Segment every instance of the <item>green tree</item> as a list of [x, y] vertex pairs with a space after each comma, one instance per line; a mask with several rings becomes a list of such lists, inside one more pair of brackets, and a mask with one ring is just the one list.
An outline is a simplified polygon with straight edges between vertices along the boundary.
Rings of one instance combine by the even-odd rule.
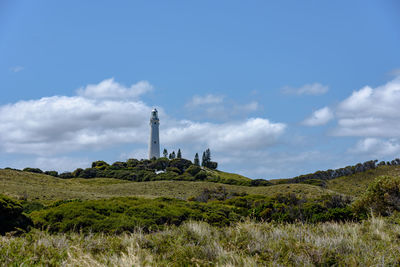
[[168, 157], [168, 153], [167, 149], [164, 148], [163, 153], [163, 155], [166, 159]]
[[182, 154], [180, 149], [178, 149], [177, 156], [177, 158], [181, 159], [182, 158]]
[[175, 159], [176, 157], [174, 150], [171, 154], [170, 152], [169, 159]]
[[199, 158], [199, 156], [197, 152], [195, 155], [194, 161], [194, 165], [199, 166], [200, 165]]

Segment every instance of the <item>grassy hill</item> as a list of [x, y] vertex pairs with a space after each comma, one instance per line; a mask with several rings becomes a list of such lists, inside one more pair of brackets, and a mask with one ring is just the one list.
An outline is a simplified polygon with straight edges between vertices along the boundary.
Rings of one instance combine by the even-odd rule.
[[[279, 185], [254, 187], [223, 184], [210, 182], [176, 181], [161, 181], [137, 182], [108, 178], [102, 178], [84, 179], [80, 178], [66, 179], [56, 178], [48, 175], [35, 173], [11, 170], [0, 170], [0, 192], [14, 198], [20, 198], [48, 203], [56, 200], [71, 199], [75, 198], [84, 199], [97, 199], [124, 196], [138, 196], [151, 198], [160, 197], [171, 197], [183, 199], [199, 195], [205, 188], [212, 189], [222, 186], [229, 192], [266, 195], [272, 196], [281, 193], [294, 193], [300, 196], [317, 196], [332, 193], [332, 191], [316, 186], [304, 184], [283, 184]], [[226, 179], [250, 179], [239, 175], [226, 173], [219, 171], [214, 171], [218, 175]]]
[[377, 177], [385, 175], [392, 176], [400, 176], [400, 166], [379, 166], [375, 169], [366, 171], [366, 172], [357, 173], [349, 176], [345, 176], [337, 178], [327, 181], [327, 189], [340, 193], [352, 196], [358, 196], [365, 191], [370, 183]]
[[[276, 184], [269, 186], [262, 186], [254, 187], [224, 184], [200, 181], [175, 181], [171, 180], [159, 181], [138, 182], [109, 178], [101, 178], [85, 179], [81, 178], [63, 179], [47, 175], [6, 169], [0, 170], [0, 192], [14, 198], [33, 200], [39, 201], [45, 203], [49, 203], [56, 200], [61, 200], [78, 198], [83, 200], [88, 199], [98, 199], [116, 197], [135, 196], [151, 198], [160, 197], [170, 197], [184, 199], [199, 195], [205, 189], [215, 189], [221, 186], [225, 187], [228, 192], [254, 194], [273, 196], [280, 193], [294, 193], [299, 196], [316, 197], [326, 194], [330, 194], [337, 193], [352, 196], [359, 196], [376, 177], [384, 175], [396, 176], [400, 176], [400, 166], [380, 166], [375, 169], [351, 175], [328, 180], [325, 188], [318, 186], [298, 183], [292, 184]], [[223, 180], [248, 181], [252, 179], [236, 174], [233, 174], [216, 170], [209, 170], [213, 176], [217, 176]]]

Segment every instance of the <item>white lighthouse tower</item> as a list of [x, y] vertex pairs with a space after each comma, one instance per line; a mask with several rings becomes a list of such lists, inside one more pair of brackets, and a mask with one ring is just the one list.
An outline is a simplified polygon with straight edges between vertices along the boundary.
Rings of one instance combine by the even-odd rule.
[[149, 153], [149, 159], [155, 158], [159, 158], [160, 156], [159, 132], [159, 122], [158, 113], [157, 109], [154, 108], [151, 113], [150, 124], [150, 134]]

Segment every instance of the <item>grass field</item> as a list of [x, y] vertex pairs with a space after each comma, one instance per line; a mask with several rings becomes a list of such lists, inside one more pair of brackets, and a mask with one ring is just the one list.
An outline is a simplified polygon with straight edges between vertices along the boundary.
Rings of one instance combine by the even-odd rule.
[[[400, 266], [400, 214], [396, 213], [390, 217], [373, 217], [357, 222], [333, 223], [286, 223], [254, 221], [247, 218], [227, 226], [214, 227], [203, 221], [186, 221], [179, 226], [165, 226], [155, 233], [136, 229], [132, 234], [110, 234], [89, 232], [53, 234], [35, 229], [20, 236], [0, 236], [0, 265], [5, 266]], [[205, 188], [212, 189], [222, 186], [231, 192], [254, 194], [271, 196], [282, 193], [294, 193], [299, 196], [316, 197], [327, 194], [344, 194], [357, 198], [375, 178], [383, 175], [400, 176], [400, 166], [381, 166], [374, 170], [334, 179], [327, 182], [326, 188], [307, 184], [283, 184], [261, 187], [240, 186], [207, 182], [170, 181], [135, 182], [106, 178], [84, 179], [61, 179], [46, 175], [12, 170], [0, 170], [0, 192], [13, 198], [33, 200], [48, 204], [56, 200], [79, 198], [83, 200], [127, 196], [139, 196], [150, 198], [164, 196], [185, 199], [200, 194]], [[214, 175], [218, 175], [224, 179], [249, 179], [243, 176], [215, 171]]]
[[[318, 196], [333, 192], [316, 186], [303, 184], [286, 184], [262, 187], [254, 187], [231, 185], [206, 182], [174, 181], [165, 181], [135, 182], [106, 178], [83, 179], [79, 178], [69, 179], [62, 179], [42, 174], [10, 170], [0, 170], [0, 192], [14, 198], [34, 200], [46, 203], [57, 200], [78, 198], [81, 199], [94, 199], [107, 198], [119, 196], [139, 196], [152, 198], [161, 196], [187, 199], [190, 197], [199, 195], [205, 188], [212, 189], [222, 186], [231, 192], [266, 195], [275, 195], [279, 193], [288, 193], [292, 192], [300, 196]], [[229, 174], [224, 173], [225, 176]]]
[[280, 224], [245, 222], [238, 223], [229, 227], [217, 228], [202, 222], [188, 222], [178, 227], [171, 227], [159, 232], [147, 234], [140, 231], [130, 234], [117, 235], [93, 234], [86, 235], [78, 234], [62, 234], [52, 235], [39, 231], [33, 231], [22, 237], [0, 237], [0, 261], [3, 266], [398, 266], [400, 262], [400, 226], [381, 218], [372, 218], [361, 223]]

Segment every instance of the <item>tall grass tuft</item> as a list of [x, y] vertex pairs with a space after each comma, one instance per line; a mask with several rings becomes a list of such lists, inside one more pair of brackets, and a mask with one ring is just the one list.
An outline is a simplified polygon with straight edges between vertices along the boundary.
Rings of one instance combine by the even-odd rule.
[[390, 218], [372, 217], [359, 223], [280, 224], [272, 223], [259, 223], [251, 221], [240, 222], [228, 227], [214, 227], [204, 222], [189, 221], [179, 226], [172, 226], [156, 233], [145, 233], [139, 230], [130, 234], [113, 235], [109, 234], [85, 234], [75, 233], [51, 235], [45, 232], [35, 230], [20, 237], [4, 236], [0, 237], [0, 262], [2, 266], [161, 266], [180, 266], [184, 265], [203, 266], [253, 266], [260, 265], [283, 266], [343, 265], [360, 266], [392, 266], [400, 264], [400, 226], [392, 222]]

